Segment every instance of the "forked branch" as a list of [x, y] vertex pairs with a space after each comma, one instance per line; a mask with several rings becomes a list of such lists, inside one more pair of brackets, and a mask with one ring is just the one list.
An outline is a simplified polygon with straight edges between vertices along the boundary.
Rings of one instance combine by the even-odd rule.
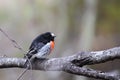
[[[94, 78], [98, 79], [111, 80], [120, 80], [120, 78], [119, 74], [117, 75], [104, 72], [91, 69], [89, 69], [82, 66], [89, 65], [97, 64], [109, 61], [116, 59], [120, 59], [120, 47], [114, 47], [116, 48], [112, 48], [107, 50], [100, 51], [84, 52], [80, 52], [75, 54], [71, 56], [59, 58], [45, 59], [47, 58], [41, 59], [36, 59], [32, 64], [32, 66], [33, 70], [37, 70], [50, 71], [63, 71], [73, 74], [77, 75], [81, 75]], [[26, 60], [27, 59], [19, 58], [7, 58], [1, 57], [0, 60], [0, 66], [1, 70], [3, 68], [16, 68], [14, 67], [21, 68], [26, 68], [26, 66], [24, 66], [24, 64]]]

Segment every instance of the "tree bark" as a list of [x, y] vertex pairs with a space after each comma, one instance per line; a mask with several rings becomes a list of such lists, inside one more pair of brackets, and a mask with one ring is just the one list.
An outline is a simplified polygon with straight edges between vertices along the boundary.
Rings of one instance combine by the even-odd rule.
[[[81, 75], [94, 78], [98, 79], [111, 80], [120, 80], [120, 76], [118, 73], [117, 75], [115, 74], [108, 73], [100, 71], [95, 70], [88, 68], [83, 67], [83, 66], [88, 65], [98, 64], [101, 63], [114, 60], [115, 59], [120, 59], [120, 47], [114, 47], [116, 48], [112, 48], [107, 50], [100, 51], [84, 52], [80, 52], [75, 54], [71, 56], [58, 58], [46, 59], [48, 58], [40, 59], [35, 59], [33, 63], [32, 61], [32, 69], [35, 70], [52, 71], [62, 71], [73, 74], [77, 75]], [[21, 58], [15, 58], [1, 57], [0, 60], [0, 69], [7, 68], [26, 68], [26, 66], [24, 64], [26, 60], [27, 59]]]

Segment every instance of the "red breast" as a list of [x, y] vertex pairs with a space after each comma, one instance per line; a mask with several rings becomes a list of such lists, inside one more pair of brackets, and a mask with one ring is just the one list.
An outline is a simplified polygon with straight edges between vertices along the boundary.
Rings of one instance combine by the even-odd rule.
[[50, 42], [51, 50], [53, 50], [55, 45], [54, 41], [52, 41]]

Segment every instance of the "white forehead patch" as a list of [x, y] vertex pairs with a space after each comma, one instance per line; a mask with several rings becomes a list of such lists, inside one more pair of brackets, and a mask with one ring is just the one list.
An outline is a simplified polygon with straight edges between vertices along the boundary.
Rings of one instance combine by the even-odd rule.
[[56, 35], [53, 33], [50, 34], [54, 37]]

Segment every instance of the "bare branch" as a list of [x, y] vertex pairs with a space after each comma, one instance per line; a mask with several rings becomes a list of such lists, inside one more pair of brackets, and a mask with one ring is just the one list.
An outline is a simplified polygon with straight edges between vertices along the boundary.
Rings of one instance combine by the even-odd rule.
[[110, 61], [116, 59], [120, 59], [120, 47], [114, 47], [116, 48], [112, 48], [107, 50], [100, 51], [86, 52], [81, 52], [77, 54], [76, 55], [75, 59], [71, 60], [73, 61], [71, 62], [79, 66], [88, 65], [96, 64], [105, 62]]
[[[110, 61], [114, 59], [120, 59], [120, 47], [115, 47], [117, 48], [114, 48], [102, 51], [86, 52], [81, 52], [71, 56], [59, 58], [45, 59], [47, 58], [37, 59], [33, 61], [35, 62], [32, 62], [32, 69], [35, 70], [52, 71], [63, 71], [73, 74], [77, 75], [81, 75], [94, 78], [98, 79], [113, 80], [120, 80], [120, 76], [118, 75], [112, 75], [112, 74], [100, 71], [92, 70], [94, 69], [89, 69], [84, 67], [80, 67], [80, 66], [96, 64], [101, 63], [108, 61]], [[0, 60], [0, 66], [1, 70], [3, 68], [16, 68], [14, 67], [21, 68], [26, 68], [26, 66], [24, 64], [26, 60], [27, 59], [19, 58], [5, 58], [1, 57]]]
[[64, 68], [65, 70], [65, 72], [72, 73], [72, 74], [81, 75], [89, 77], [98, 79], [111, 80], [119, 80], [120, 78], [120, 76], [118, 75], [112, 75], [108, 73], [100, 71], [95, 70], [88, 68], [81, 67], [83, 68], [73, 65], [67, 65], [66, 67], [68, 68]]

